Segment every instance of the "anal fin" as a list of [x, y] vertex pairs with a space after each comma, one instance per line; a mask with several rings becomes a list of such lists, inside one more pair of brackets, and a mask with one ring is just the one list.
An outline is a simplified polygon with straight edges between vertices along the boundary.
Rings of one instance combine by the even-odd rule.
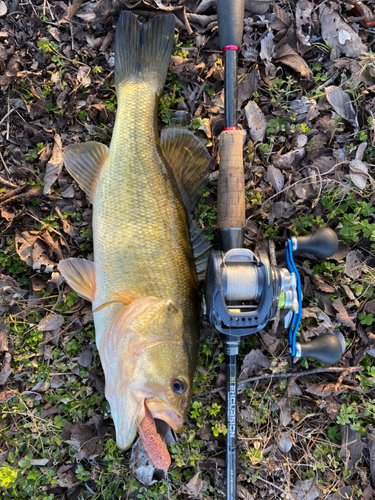
[[59, 262], [58, 269], [71, 288], [86, 300], [93, 301], [95, 294], [95, 264], [87, 260], [78, 258], [69, 258]]

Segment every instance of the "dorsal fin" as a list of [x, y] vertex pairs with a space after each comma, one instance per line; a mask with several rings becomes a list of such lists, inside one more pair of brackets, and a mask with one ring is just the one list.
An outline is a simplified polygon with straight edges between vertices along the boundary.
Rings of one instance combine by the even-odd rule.
[[67, 147], [63, 150], [64, 163], [68, 171], [87, 195], [92, 203], [95, 192], [96, 181], [102, 166], [108, 157], [109, 151], [108, 147], [102, 144], [93, 141], [80, 144], [74, 144]]
[[177, 181], [181, 190], [183, 199], [189, 212], [193, 209], [207, 184], [209, 173], [208, 168], [210, 157], [206, 149], [198, 138], [197, 138], [189, 131], [181, 127], [165, 127], [161, 133], [160, 142], [162, 150], [172, 167]]
[[76, 258], [69, 258], [59, 262], [58, 269], [71, 288], [86, 300], [93, 301], [95, 294], [95, 290], [96, 286], [95, 281], [95, 266], [93, 262], [84, 259]]

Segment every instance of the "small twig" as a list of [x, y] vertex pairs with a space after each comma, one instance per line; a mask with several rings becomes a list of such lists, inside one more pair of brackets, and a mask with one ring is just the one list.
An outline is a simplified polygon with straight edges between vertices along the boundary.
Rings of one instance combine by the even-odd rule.
[[21, 107], [24, 107], [22, 106], [18, 106], [18, 107], [10, 109], [0, 121], [0, 127], [2, 124], [8, 117], [11, 113]]
[[[238, 382], [238, 390], [244, 385], [248, 383], [257, 381], [262, 380], [270, 380], [278, 378], [288, 378], [293, 377], [297, 378], [315, 374], [324, 373], [339, 373], [343, 372], [352, 373], [359, 371], [362, 371], [363, 367], [359, 366], [353, 367], [330, 367], [313, 369], [299, 372], [295, 373], [273, 374], [266, 374], [254, 377], [249, 378]], [[225, 388], [220, 387], [209, 391], [203, 392], [194, 396], [194, 398], [214, 394], [219, 392]]]
[[[19, 187], [15, 184], [6, 180], [2, 177], [0, 175], [0, 184], [2, 184], [8, 187], [13, 188], [17, 188]], [[0, 151], [0, 156], [2, 160], [3, 161], [4, 161], [2, 157], [1, 153]], [[9, 175], [9, 173], [5, 165], [4, 163], [4, 165], [8, 173]]]
[[339, 75], [339, 71], [336, 71], [333, 75], [320, 85], [315, 89], [312, 90], [319, 91], [331, 84], [337, 77]]

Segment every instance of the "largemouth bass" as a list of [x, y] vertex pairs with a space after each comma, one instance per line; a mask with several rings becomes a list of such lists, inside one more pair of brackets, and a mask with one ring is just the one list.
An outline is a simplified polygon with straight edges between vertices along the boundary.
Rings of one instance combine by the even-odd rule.
[[176, 127], [166, 128], [159, 139], [157, 124], [157, 107], [166, 78], [174, 37], [174, 17], [169, 15], [156, 18], [141, 26], [133, 14], [123, 11], [117, 26], [115, 44], [115, 79], [118, 107], [110, 148], [95, 142], [71, 145], [64, 149], [65, 166], [93, 203], [94, 263], [81, 259], [67, 259], [59, 263], [59, 270], [70, 286], [82, 296], [92, 302], [97, 345], [105, 375], [105, 394], [109, 403], [116, 430], [117, 445], [123, 450], [130, 447], [148, 409], [154, 417], [164, 420], [177, 432], [181, 430], [192, 393], [192, 382], [196, 359], [199, 324], [198, 282], [196, 268], [200, 274], [205, 269], [205, 258], [209, 245], [200, 234], [189, 215], [207, 182], [209, 155], [198, 139], [186, 129]]

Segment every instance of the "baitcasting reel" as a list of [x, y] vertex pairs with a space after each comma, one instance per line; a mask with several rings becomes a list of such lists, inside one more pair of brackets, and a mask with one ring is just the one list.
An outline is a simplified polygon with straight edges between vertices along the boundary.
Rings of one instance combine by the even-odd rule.
[[274, 318], [279, 309], [290, 310], [285, 317], [285, 327], [289, 327], [289, 350], [295, 361], [302, 357], [310, 357], [327, 365], [332, 365], [338, 362], [343, 354], [340, 340], [334, 334], [325, 334], [308, 343], [298, 343], [296, 338], [302, 315], [302, 294], [300, 277], [293, 258], [293, 250], [306, 251], [320, 258], [328, 258], [336, 252], [338, 245], [337, 235], [331, 229], [323, 228], [307, 236], [287, 239], [285, 252], [288, 269], [276, 267], [270, 264], [267, 253], [259, 250], [256, 254], [246, 248], [233, 248], [226, 252], [211, 251], [206, 274], [205, 301], [207, 318], [211, 325], [221, 333], [231, 337], [234, 341], [227, 346], [228, 354], [238, 354], [238, 337], [252, 334], [264, 328], [267, 323]]

